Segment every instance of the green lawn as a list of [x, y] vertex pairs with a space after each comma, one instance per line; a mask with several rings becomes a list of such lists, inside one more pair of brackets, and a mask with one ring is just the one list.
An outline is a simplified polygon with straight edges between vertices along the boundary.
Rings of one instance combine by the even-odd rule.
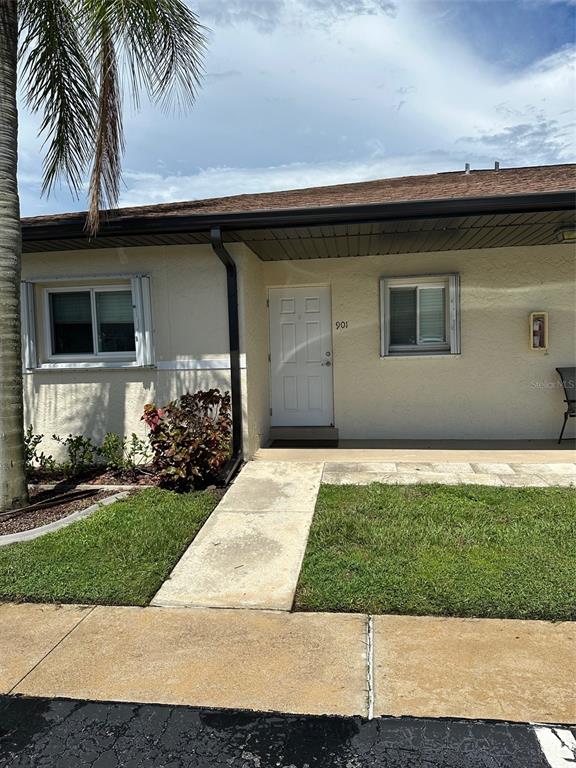
[[367, 487], [322, 485], [296, 596], [296, 607], [301, 610], [570, 620], [576, 618], [576, 491], [569, 489], [526, 489], [471, 486], [390, 486], [375, 484]]
[[0, 601], [72, 602], [104, 604], [146, 605], [150, 600], [218, 502], [218, 494], [209, 492], [184, 494], [180, 495], [159, 489], [147, 489], [99, 510], [88, 518], [29, 542], [24, 542], [0, 548]]

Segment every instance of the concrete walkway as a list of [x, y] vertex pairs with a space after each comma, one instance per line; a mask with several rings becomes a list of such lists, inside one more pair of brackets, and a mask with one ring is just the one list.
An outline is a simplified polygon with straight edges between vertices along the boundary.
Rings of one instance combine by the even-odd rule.
[[361, 485], [375, 482], [390, 484], [437, 483], [524, 487], [576, 486], [576, 462], [521, 463], [485, 462], [335, 461], [251, 461], [243, 468], [233, 484], [152, 601], [154, 606], [177, 607], [255, 608], [289, 611], [292, 607], [320, 483]]
[[346, 484], [363, 485], [375, 482], [395, 485], [433, 483], [456, 485], [461, 484], [483, 485], [507, 487], [567, 487], [576, 486], [576, 462], [539, 462], [525, 463], [490, 460], [482, 461], [373, 461], [327, 461], [324, 465], [322, 482], [340, 485]]
[[174, 704], [310, 714], [441, 717], [570, 724], [576, 721], [573, 673], [576, 657], [576, 624], [524, 621], [302, 613], [293, 614], [274, 611], [65, 606], [3, 603], [0, 607], [0, 693], [56, 698]]
[[322, 475], [323, 463], [250, 462], [242, 470], [232, 486], [153, 599], [152, 606], [200, 606], [226, 608], [257, 608], [287, 611], [291, 609]]

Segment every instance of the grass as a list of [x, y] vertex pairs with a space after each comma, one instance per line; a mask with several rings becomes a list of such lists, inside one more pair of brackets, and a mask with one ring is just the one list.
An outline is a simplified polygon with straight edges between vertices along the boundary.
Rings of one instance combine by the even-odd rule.
[[576, 620], [576, 492], [570, 489], [504, 488], [473, 486], [390, 486], [374, 484], [362, 487], [325, 485], [321, 487], [296, 596], [296, 607], [301, 610], [560, 620]]
[[159, 489], [145, 490], [97, 511], [88, 518], [35, 540], [0, 547], [0, 600], [46, 602], [70, 602], [104, 604], [147, 605], [190, 542], [195, 536], [217, 503], [217, 493], [205, 492], [180, 495]]

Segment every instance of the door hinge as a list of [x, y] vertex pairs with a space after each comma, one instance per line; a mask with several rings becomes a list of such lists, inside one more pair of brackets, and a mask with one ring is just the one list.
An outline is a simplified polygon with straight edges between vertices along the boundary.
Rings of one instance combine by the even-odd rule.
[[268, 307], [270, 306], [269, 299], [267, 299], [266, 302], [266, 306]]
[[271, 362], [271, 355], [269, 352], [268, 357], [268, 361]]
[[269, 414], [271, 417], [272, 413], [272, 408], [270, 408], [269, 410]]

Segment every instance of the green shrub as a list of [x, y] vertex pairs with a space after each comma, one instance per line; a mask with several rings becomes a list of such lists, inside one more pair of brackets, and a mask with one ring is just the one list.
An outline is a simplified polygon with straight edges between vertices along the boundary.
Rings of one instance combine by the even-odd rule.
[[33, 426], [29, 425], [26, 430], [24, 436], [25, 466], [27, 473], [35, 470], [48, 471], [54, 471], [56, 467], [56, 463], [52, 455], [43, 453], [37, 450], [45, 435], [34, 433]]
[[125, 438], [113, 432], [109, 432], [105, 434], [100, 450], [100, 454], [103, 459], [107, 469], [113, 471], [121, 471], [124, 467], [124, 462]]
[[173, 401], [163, 408], [159, 408], [152, 404], [147, 404], [142, 418], [149, 427], [149, 438], [153, 456], [153, 466], [159, 476], [161, 485], [183, 492], [193, 487], [202, 487], [215, 479], [220, 469], [230, 456], [231, 436], [231, 402], [229, 393], [222, 394], [217, 388], [192, 394], [188, 393]]
[[132, 433], [129, 440], [126, 441], [124, 451], [124, 465], [127, 470], [134, 471], [142, 467], [149, 465], [152, 459], [152, 454], [150, 446], [145, 438], [140, 438], [136, 433]]
[[100, 454], [104, 460], [107, 470], [115, 472], [134, 472], [139, 468], [148, 464], [151, 459], [151, 450], [146, 440], [139, 437], [136, 433], [132, 433], [129, 439], [112, 432], [108, 432], [105, 436], [100, 450]]
[[66, 461], [62, 464], [62, 468], [66, 476], [75, 477], [85, 474], [96, 465], [101, 454], [101, 450], [94, 444], [90, 438], [80, 435], [75, 436], [70, 434], [65, 439], [57, 435], [51, 436], [54, 440], [65, 447], [68, 457]]

